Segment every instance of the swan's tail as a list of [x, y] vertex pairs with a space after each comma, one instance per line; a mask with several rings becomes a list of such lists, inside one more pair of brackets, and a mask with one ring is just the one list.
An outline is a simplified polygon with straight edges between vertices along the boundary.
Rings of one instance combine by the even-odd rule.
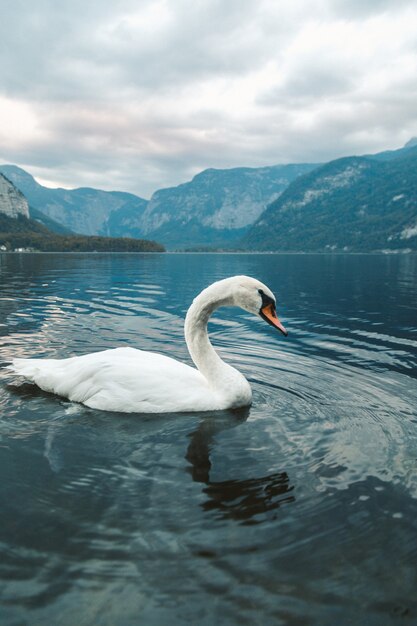
[[53, 372], [55, 360], [51, 359], [28, 359], [18, 358], [12, 361], [12, 363], [5, 367], [13, 372], [13, 373], [23, 377], [27, 380], [36, 384], [46, 391], [52, 391], [51, 385], [49, 381], [51, 380], [51, 372]]
[[16, 358], [8, 367], [8, 369], [30, 382], [34, 383], [43, 390], [79, 402], [84, 402], [97, 392], [101, 383], [94, 381], [94, 374], [97, 368], [87, 367], [81, 367], [80, 364], [85, 357], [75, 357], [66, 359], [26, 359]]

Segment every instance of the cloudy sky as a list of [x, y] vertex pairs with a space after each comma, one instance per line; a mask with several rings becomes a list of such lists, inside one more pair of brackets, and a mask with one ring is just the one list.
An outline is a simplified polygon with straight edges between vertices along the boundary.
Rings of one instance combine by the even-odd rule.
[[158, 188], [180, 184], [207, 167], [261, 166], [280, 163], [322, 161], [349, 154], [359, 154], [398, 147], [417, 134], [417, 3], [413, 0], [64, 0], [0, 1], [0, 162], [21, 165], [46, 185], [68, 187], [87, 186], [130, 191], [147, 198]]

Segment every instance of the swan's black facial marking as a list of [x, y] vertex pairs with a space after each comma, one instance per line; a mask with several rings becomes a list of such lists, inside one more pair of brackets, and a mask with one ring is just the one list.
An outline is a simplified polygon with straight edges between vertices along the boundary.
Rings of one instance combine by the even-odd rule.
[[275, 300], [269, 296], [265, 294], [263, 290], [259, 288], [258, 293], [261, 295], [262, 299], [262, 304], [260, 309], [260, 313], [262, 316], [262, 309], [266, 307], [267, 306], [271, 306], [274, 312], [275, 312], [276, 306]]
[[273, 326], [282, 332], [286, 337], [288, 334], [286, 330], [281, 323], [276, 314], [276, 304], [274, 299], [264, 293], [262, 289], [259, 289], [258, 291], [262, 298], [262, 303], [261, 307], [259, 311], [259, 315], [269, 324]]

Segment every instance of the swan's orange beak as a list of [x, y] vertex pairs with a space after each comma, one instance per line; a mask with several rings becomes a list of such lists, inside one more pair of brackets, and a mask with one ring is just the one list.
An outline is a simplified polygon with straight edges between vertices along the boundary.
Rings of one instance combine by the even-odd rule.
[[262, 317], [270, 324], [279, 329], [287, 337], [288, 333], [278, 318], [275, 311], [275, 307], [271, 304], [268, 304], [262, 308], [260, 312]]

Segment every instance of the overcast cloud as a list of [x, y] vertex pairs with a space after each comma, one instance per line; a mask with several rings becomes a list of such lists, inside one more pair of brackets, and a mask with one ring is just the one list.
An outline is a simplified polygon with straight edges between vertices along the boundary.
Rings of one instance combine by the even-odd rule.
[[322, 161], [349, 154], [358, 154], [398, 147], [417, 134], [417, 6], [414, 0], [201, 0], [37, 0], [33, 2], [0, 0], [0, 161], [20, 165], [51, 186], [90, 186], [131, 191], [147, 198], [158, 188], [179, 184], [206, 167], [260, 166], [280, 163]]

